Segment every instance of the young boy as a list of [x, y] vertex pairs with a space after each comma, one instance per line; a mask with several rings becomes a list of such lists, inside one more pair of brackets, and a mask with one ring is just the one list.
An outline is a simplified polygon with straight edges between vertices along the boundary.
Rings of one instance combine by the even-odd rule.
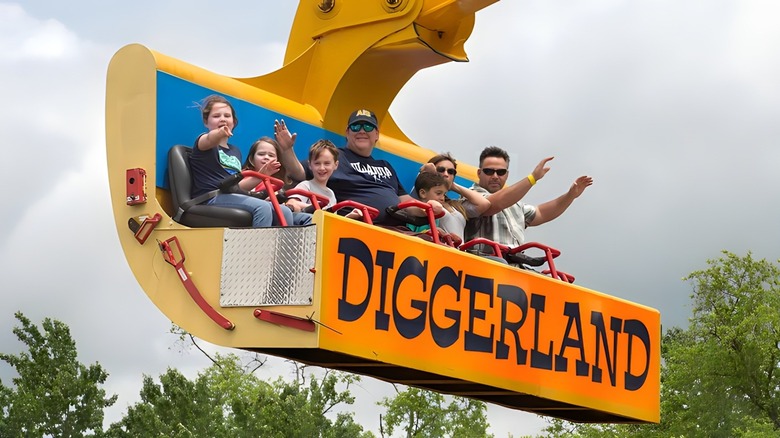
[[[313, 175], [313, 179], [300, 182], [295, 188], [306, 190], [329, 198], [329, 203], [321, 209], [329, 209], [338, 202], [333, 191], [326, 184], [333, 173], [338, 167], [338, 161], [339, 151], [331, 141], [327, 140], [319, 140], [311, 146], [309, 153], [309, 167]], [[310, 199], [301, 195], [291, 195], [288, 199], [286, 203], [293, 211], [301, 211], [307, 208], [310, 204]], [[362, 211], [355, 209], [345, 217], [356, 218], [362, 218]]]
[[[439, 173], [421, 172], [417, 177], [415, 181], [414, 187], [417, 193], [419, 200], [433, 205], [437, 205], [441, 206], [445, 199], [445, 195], [448, 190], [448, 180]], [[430, 229], [430, 224], [415, 226], [417, 225], [407, 224], [407, 227], [414, 232], [424, 232]], [[437, 218], [434, 224], [439, 225], [439, 221]]]

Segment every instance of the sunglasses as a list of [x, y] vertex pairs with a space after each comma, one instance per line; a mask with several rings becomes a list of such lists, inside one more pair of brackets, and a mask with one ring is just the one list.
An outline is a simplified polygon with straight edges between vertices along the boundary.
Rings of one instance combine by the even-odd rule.
[[453, 176], [457, 174], [457, 170], [453, 168], [446, 168], [442, 166], [437, 166], [436, 169], [438, 173], [442, 173], [445, 172]]
[[349, 130], [356, 133], [360, 131], [361, 127], [366, 133], [374, 131], [376, 128], [375, 126], [369, 123], [359, 122], [361, 123], [354, 123], [349, 125]]
[[507, 174], [508, 170], [509, 169], [500, 169], [486, 168], [482, 168], [481, 171], [485, 174], [489, 176], [491, 176], [495, 173], [499, 176], [503, 176]]

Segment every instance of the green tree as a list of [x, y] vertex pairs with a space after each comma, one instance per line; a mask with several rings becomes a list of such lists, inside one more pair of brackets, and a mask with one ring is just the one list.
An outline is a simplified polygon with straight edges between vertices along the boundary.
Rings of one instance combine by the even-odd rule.
[[462, 397], [446, 397], [442, 394], [413, 387], [408, 387], [401, 391], [396, 388], [397, 394], [391, 398], [385, 398], [377, 404], [387, 409], [381, 420], [383, 431], [390, 435], [399, 427], [403, 429], [407, 438], [415, 438], [432, 437], [437, 438], [446, 436], [475, 438], [482, 437], [492, 437], [487, 431], [488, 425], [486, 415], [486, 406], [484, 402]]
[[709, 269], [694, 272], [685, 278], [693, 283], [693, 313], [688, 330], [672, 330], [664, 339], [669, 342], [664, 356], [667, 371], [662, 392], [662, 409], [671, 425], [670, 431], [676, 434], [700, 434], [704, 431], [710, 437], [740, 436], [753, 428], [769, 425], [778, 433], [780, 426], [780, 268], [765, 260], [755, 260], [749, 252], [744, 258], [725, 251], [721, 259], [708, 261]]
[[555, 420], [545, 431], [549, 437], [568, 436], [589, 437], [593, 436], [688, 437], [756, 437], [780, 435], [780, 267], [765, 260], [755, 260], [750, 252], [743, 258], [724, 250], [722, 258], [708, 261], [708, 269], [694, 272], [684, 279], [692, 283], [693, 313], [687, 329], [674, 327], [666, 331], [662, 340], [661, 401], [661, 423], [656, 425], [576, 425]]
[[13, 332], [21, 342], [27, 345], [28, 351], [15, 355], [0, 353], [0, 360], [11, 366], [19, 376], [12, 379], [13, 386], [7, 387], [0, 381], [0, 437], [40, 437], [44, 436], [69, 437], [91, 436], [101, 434], [105, 408], [115, 404], [116, 395], [106, 398], [105, 390], [101, 388], [108, 375], [98, 363], [87, 367], [78, 361], [76, 345], [70, 334], [68, 326], [61, 322], [47, 318], [42, 322], [43, 332], [19, 311], [14, 315], [21, 325], [14, 328]]
[[334, 420], [329, 416], [334, 408], [354, 403], [354, 399], [349, 391], [349, 386], [358, 380], [356, 376], [329, 371], [321, 379], [307, 374], [304, 368], [296, 368], [298, 378], [291, 383], [280, 378], [270, 383], [262, 381], [242, 365], [237, 355], [217, 356], [212, 365], [191, 381], [176, 370], [170, 369], [156, 381], [145, 375], [140, 402], [130, 407], [124, 418], [110, 427], [107, 433], [109, 437], [161, 436], [172, 437], [256, 437], [283, 438], [288, 437], [359, 438], [374, 436], [354, 422], [353, 414], [337, 413]]
[[291, 383], [279, 378], [273, 384], [272, 398], [261, 406], [260, 413], [265, 419], [262, 427], [255, 436], [292, 437], [319, 437], [328, 438], [351, 437], [374, 437], [370, 432], [363, 432], [363, 427], [354, 422], [353, 413], [337, 412], [335, 422], [328, 417], [337, 408], [346, 405], [352, 405], [355, 400], [348, 387], [359, 381], [359, 377], [352, 374], [329, 370], [319, 379], [312, 375], [306, 373], [306, 367], [295, 363], [296, 379]]

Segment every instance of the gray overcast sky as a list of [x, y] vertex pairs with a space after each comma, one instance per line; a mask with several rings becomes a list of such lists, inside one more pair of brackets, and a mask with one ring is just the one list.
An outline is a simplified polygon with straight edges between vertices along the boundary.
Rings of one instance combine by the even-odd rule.
[[[432, 150], [450, 151], [462, 161], [476, 164], [479, 149], [498, 144], [512, 153], [510, 183], [524, 176], [544, 156], [555, 155], [550, 174], [525, 197], [533, 204], [562, 194], [579, 174], [591, 174], [596, 182], [559, 220], [529, 231], [529, 238], [562, 249], [559, 267], [574, 274], [582, 286], [660, 309], [664, 327], [687, 324], [691, 287], [680, 279], [726, 250], [778, 260], [780, 239], [780, 28], [776, 25], [780, 4], [774, 1], [608, 0], [504, 0], [481, 11], [466, 49], [472, 62], [439, 66], [418, 73], [400, 93], [390, 110], [401, 128], [416, 142]], [[0, 275], [4, 300], [0, 317], [0, 352], [15, 352], [21, 348], [11, 333], [16, 309], [36, 321], [50, 316], [70, 325], [83, 362], [99, 361], [111, 374], [106, 388], [121, 397], [107, 420], [116, 421], [129, 403], [137, 401], [142, 373], [158, 376], [168, 365], [192, 374], [207, 363], [197, 354], [183, 355], [170, 350], [169, 323], [140, 290], [126, 265], [115, 234], [106, 179], [104, 113], [105, 73], [111, 56], [123, 45], [138, 42], [165, 54], [228, 76], [258, 76], [280, 67], [296, 2], [233, 1], [227, 5], [199, 0], [114, 2], [27, 0], [23, 3], [0, 3], [0, 82], [6, 102], [0, 109], [0, 129], [8, 154], [0, 166], [7, 207], [0, 214]], [[496, 436], [536, 432], [545, 423], [536, 416], [491, 406], [488, 416]], [[372, 403], [391, 392], [388, 385], [366, 379], [358, 392], [358, 420], [377, 431], [379, 410]], [[265, 370], [270, 375], [290, 373], [287, 364], [273, 360]], [[7, 382], [8, 370], [0, 365], [0, 378]]]

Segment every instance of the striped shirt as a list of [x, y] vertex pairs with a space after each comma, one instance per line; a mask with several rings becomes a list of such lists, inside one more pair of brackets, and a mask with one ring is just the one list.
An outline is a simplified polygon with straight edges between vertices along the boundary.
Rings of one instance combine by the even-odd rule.
[[[465, 230], [464, 242], [478, 237], [482, 237], [507, 246], [513, 248], [523, 244], [525, 240], [524, 231], [535, 216], [537, 211], [537, 207], [518, 202], [491, 216], [469, 217]], [[487, 197], [491, 194], [475, 183], [471, 189]]]

